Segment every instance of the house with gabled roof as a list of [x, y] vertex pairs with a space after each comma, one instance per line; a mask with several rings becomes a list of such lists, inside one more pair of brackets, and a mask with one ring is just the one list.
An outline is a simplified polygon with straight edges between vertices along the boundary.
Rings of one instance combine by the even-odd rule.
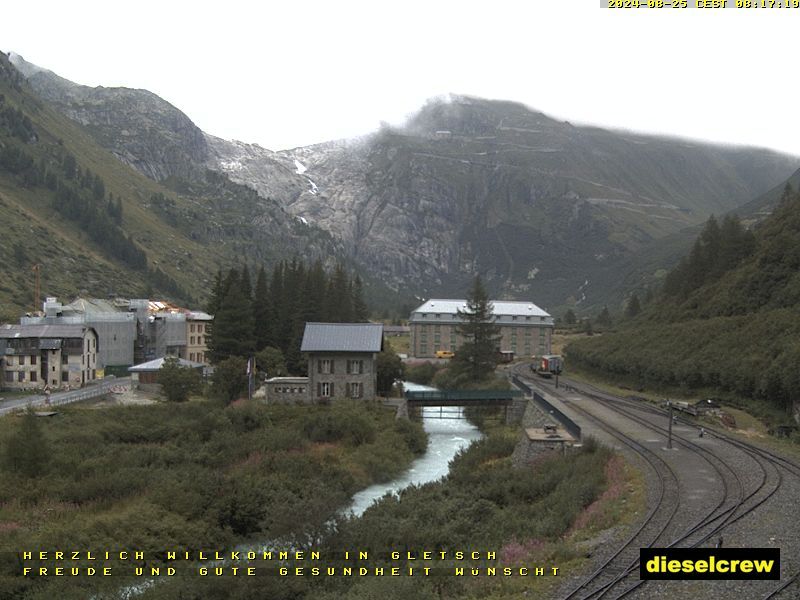
[[371, 399], [376, 396], [377, 380], [376, 355], [383, 349], [383, 325], [371, 323], [306, 323], [301, 349], [308, 359], [308, 377], [276, 377], [265, 381], [267, 401], [292, 403], [309, 402], [325, 402], [335, 399]]
[[307, 323], [300, 350], [308, 356], [309, 390], [312, 396], [321, 400], [337, 398], [370, 399], [375, 397], [377, 386], [376, 354], [383, 349], [383, 324], [365, 323]]

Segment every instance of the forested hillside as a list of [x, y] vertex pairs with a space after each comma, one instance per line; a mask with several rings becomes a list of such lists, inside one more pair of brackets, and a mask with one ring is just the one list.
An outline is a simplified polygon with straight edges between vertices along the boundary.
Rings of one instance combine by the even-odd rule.
[[570, 344], [567, 351], [570, 363], [610, 378], [650, 387], [681, 388], [685, 391], [715, 389], [741, 400], [754, 400], [797, 417], [800, 406], [800, 221], [800, 194], [787, 183], [773, 213], [750, 232], [734, 218], [728, 217], [721, 222], [710, 219], [691, 251], [667, 277], [659, 297], [636, 319], [614, 332]]
[[164, 182], [156, 182], [135, 171], [99, 145], [85, 128], [52, 109], [31, 90], [28, 84], [4, 54], [0, 53], [0, 221], [4, 225], [0, 245], [0, 320], [16, 320], [20, 312], [34, 310], [32, 267], [41, 264], [42, 294], [68, 297], [82, 292], [103, 297], [110, 293], [136, 297], [156, 295], [187, 303], [203, 303], [216, 271], [247, 257], [249, 261], [271, 265], [296, 255], [333, 261], [338, 249], [329, 234], [286, 213], [277, 203], [229, 180], [225, 175], [209, 171], [196, 173], [191, 182], [172, 176]]

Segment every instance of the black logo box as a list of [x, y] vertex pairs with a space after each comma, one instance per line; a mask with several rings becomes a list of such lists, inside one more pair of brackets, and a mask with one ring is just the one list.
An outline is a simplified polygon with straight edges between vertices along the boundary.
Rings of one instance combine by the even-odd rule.
[[[780, 548], [640, 548], [640, 579], [645, 580], [780, 580]], [[754, 563], [751, 572], [741, 571], [742, 561], [774, 561], [769, 572], [758, 572]], [[679, 561], [680, 569], [675, 573], [664, 567], [670, 565], [670, 561]], [[705, 561], [705, 572], [696, 570], [698, 566], [702, 568], [701, 561]], [[731, 561], [738, 561], [735, 571], [731, 571]], [[718, 571], [718, 567], [728, 567], [728, 572]], [[691, 565], [691, 572], [685, 567]], [[653, 570], [652, 566], [657, 566], [658, 570]]]

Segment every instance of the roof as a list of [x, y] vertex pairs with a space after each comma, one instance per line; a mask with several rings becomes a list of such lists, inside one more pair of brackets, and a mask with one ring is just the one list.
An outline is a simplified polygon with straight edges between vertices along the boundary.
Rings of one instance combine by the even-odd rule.
[[[493, 307], [493, 314], [497, 316], [505, 315], [514, 316], [531, 316], [548, 317], [551, 315], [531, 302], [491, 300]], [[430, 299], [412, 312], [456, 314], [458, 310], [466, 311], [467, 307], [467, 301], [463, 299]]]
[[79, 297], [69, 304], [62, 306], [62, 311], [67, 312], [83, 313], [87, 314], [94, 313], [119, 313], [121, 308], [112, 301], [105, 299]]
[[202, 311], [189, 311], [185, 313], [187, 320], [198, 321], [213, 321], [214, 317]]
[[36, 324], [32, 325], [6, 325], [0, 326], [0, 338], [8, 338], [6, 339], [21, 338], [83, 338], [87, 330], [95, 331], [91, 327], [87, 327], [83, 325], [43, 325]]
[[[161, 369], [167, 357], [163, 357], [147, 362], [127, 368], [129, 372], [146, 372], [157, 371]], [[179, 358], [177, 360], [179, 367], [200, 368], [205, 367], [204, 363], [199, 363]]]
[[306, 323], [301, 348], [301, 352], [380, 352], [382, 348], [383, 332], [383, 324], [365, 323]]

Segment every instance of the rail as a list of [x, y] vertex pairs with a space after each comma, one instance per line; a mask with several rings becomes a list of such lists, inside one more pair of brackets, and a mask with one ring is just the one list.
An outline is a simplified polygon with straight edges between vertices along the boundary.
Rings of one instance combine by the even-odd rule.
[[533, 388], [524, 382], [516, 375], [512, 375], [511, 378], [512, 383], [525, 392], [530, 395], [532, 400], [537, 407], [555, 420], [571, 435], [577, 440], [581, 440], [582, 431], [579, 425], [548, 401], [541, 395], [533, 390]]

